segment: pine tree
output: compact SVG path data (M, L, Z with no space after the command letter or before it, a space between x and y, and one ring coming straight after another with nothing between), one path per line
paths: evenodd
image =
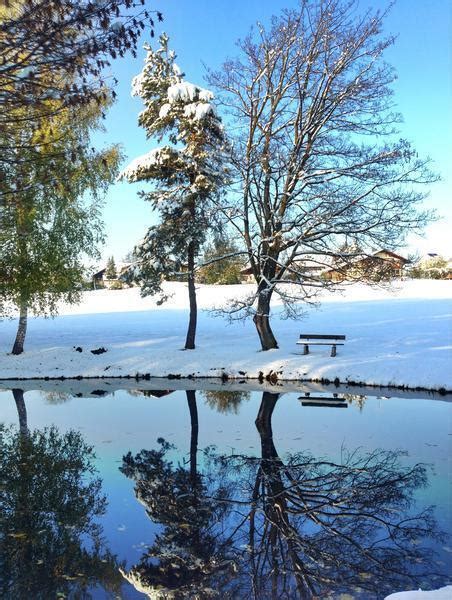
M225 140L221 122L212 103L213 96L211 92L184 80L183 74L175 62L176 54L168 49L168 38L164 33L160 38L160 47L155 51L148 47L143 71L132 82L133 94L141 97L146 107L139 117L139 123L146 131L147 137L160 144L164 138L167 143L133 160L121 175L130 181L147 181L153 183L153 190L143 195L159 213L160 221L157 225L150 227L144 239L135 249L136 262L131 277L141 286L143 296L160 293L163 302L162 280L170 275L178 274L188 282L190 316L185 349L194 349L197 314L195 283L196 260L209 228L213 222L211 201L219 192L225 181L222 156Z
M215 236L212 243L207 246L204 251L202 260L203 264L199 271L197 279L202 283L209 284L220 284L224 285L239 284L241 280L241 270L245 267L246 261L243 256L245 252L239 251L237 246L233 241L223 234Z
M117 278L117 271L113 255L108 259L105 274L106 279L109 280L113 280Z

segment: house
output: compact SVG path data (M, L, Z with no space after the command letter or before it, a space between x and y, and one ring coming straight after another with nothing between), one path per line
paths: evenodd
M119 263L116 269L117 277L113 279L107 279L106 276L107 267L106 266L102 268L97 271L92 275L92 279L93 289L102 289L106 288L108 289L112 288L121 287L126 280L125 273L130 269L132 265L125 263Z
M254 283L255 281L252 268L251 266L247 266L239 271L240 277L240 282L243 284Z
M105 286L105 276L106 268L104 268L94 273L92 276L93 289L97 289L104 288Z
M290 268L285 271L284 276L284 280L296 280L302 277L308 277L312 279L319 278L321 273L325 268L326 262L329 258L329 257L310 255L305 255L304 259L295 261ZM249 265L239 271L240 275L241 283L255 283L252 268ZM280 274L281 269L278 265L276 271Z
M389 250L383 249L370 255L359 257L348 262L342 262L338 261L334 267L327 269L323 272L323 277L328 280L335 282L365 278L378 280L379 279L388 279L402 277L404 267L411 261Z

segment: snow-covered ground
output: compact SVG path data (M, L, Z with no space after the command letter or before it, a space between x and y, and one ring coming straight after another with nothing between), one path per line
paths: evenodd
M298 322L278 318L278 307L274 307L272 325L280 346L277 350L262 352L253 322L228 324L224 318L215 317L205 310L221 304L229 297L249 291L248 286L198 286L199 313L196 351L182 351L187 327L187 292L184 284L166 284L174 296L165 305L157 306L152 298L141 299L138 289L86 292L82 304L75 306L63 306L57 319L30 318L24 354L17 357L9 355L18 321L5 321L0 324L0 378L123 376L141 374L160 376L173 374L216 377L225 373L230 377L256 377L276 371L279 379L338 379L342 382L362 382L372 385L417 387L452 390L452 337L451 326L452 304L452 281L416 281L397 282L392 290L374 289L359 285L347 287L342 294L324 293L320 308L308 307L306 317ZM313 345L310 355L302 356L302 347L295 345L300 333L346 334L347 339L334 358L330 357L330 347ZM107 352L94 356L90 350L105 346ZM78 345L82 352L74 350Z
M386 597L385 600L452 600L452 586L447 586L441 588L437 590L429 591L424 591L420 590L416 591L412 591L400 592L392 594Z

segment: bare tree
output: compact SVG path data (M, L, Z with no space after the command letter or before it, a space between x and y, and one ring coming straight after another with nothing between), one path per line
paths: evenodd
M355 0L300 0L299 10L284 11L280 17L274 17L268 30L260 26L238 45L243 57L225 62L222 72L210 74L210 83L218 89L231 116L231 132L236 132L231 160L237 188L224 212L244 241L257 288L246 300L237 301L228 311L233 318L253 314L263 350L278 347L269 322L271 299L276 292L282 299L287 317L298 317L302 305L294 302L312 299L321 288L334 283L325 280L321 272L333 262L345 272L350 265L382 248L397 249L402 243L406 232L421 229L431 215L417 208L426 195L417 186L436 180L429 170L429 160L420 159L407 141L398 138L397 127L402 117L395 112L391 85L397 76L381 57L395 39L382 35L382 24L386 13L375 12L359 13Z
M88 104L94 100L105 100L108 89L104 69L110 65L110 60L129 52L135 53L140 32L147 27L153 36L154 21L143 0L11 0L0 3L0 103L2 110L0 117L0 133L7 131L13 126L20 127L21 123L32 121L39 124L41 118L48 118L70 106ZM19 108L26 108L27 113L18 121L16 113ZM14 144L2 146L2 151L16 147L15 139ZM58 75L62 73L67 77L64 83ZM162 13L156 12L156 18L162 21Z

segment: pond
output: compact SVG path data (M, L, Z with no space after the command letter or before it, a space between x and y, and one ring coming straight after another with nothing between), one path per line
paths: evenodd
M334 388L311 385L264 387L257 391L250 384L160 380L144 382L86 381L1 383L0 394L1 543L0 570L0 595L2 599L99 598L223 599L378 598L399 590L439 588L452 580L451 446L452 436L452 397L359 388Z

